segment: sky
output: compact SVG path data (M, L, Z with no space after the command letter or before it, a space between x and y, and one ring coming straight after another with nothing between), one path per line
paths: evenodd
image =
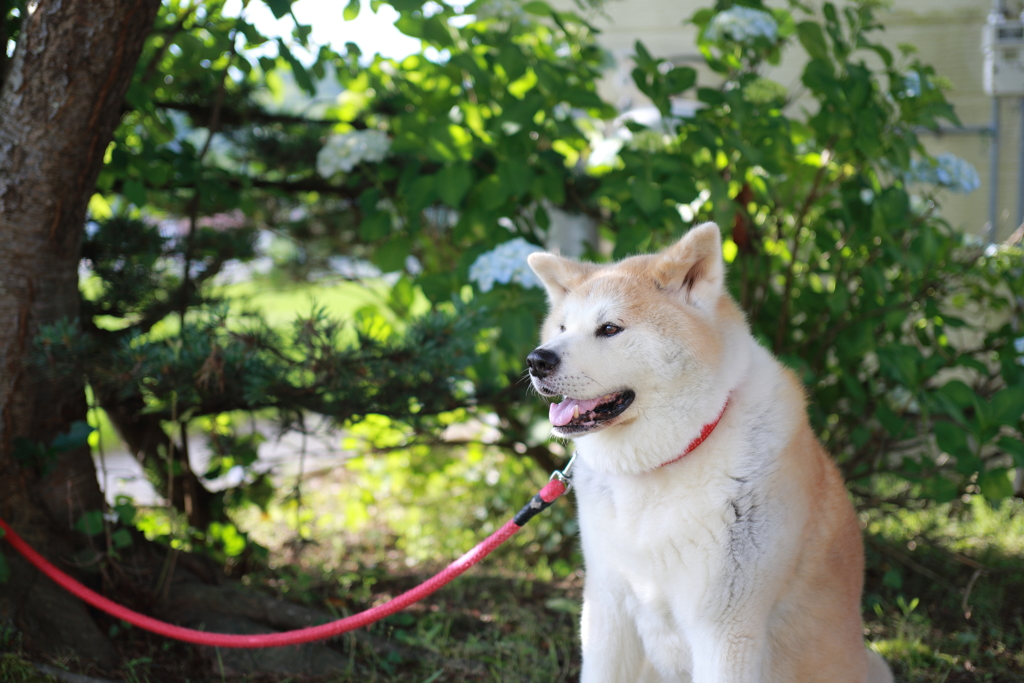
M386 57L401 58L421 50L419 40L402 34L393 25L399 14L388 4L381 5L376 14L371 10L369 0L363 0L361 10L357 18L352 21L345 21L342 14L347 0L299 0L293 4L293 12L299 21L312 27L311 40L313 44L331 43L335 49L341 51L346 42L357 43L364 55L379 53ZM290 38L294 24L290 16L278 20L262 0L251 0L246 9L246 16L265 36ZM231 0L225 8L225 14L233 14L241 4L240 0Z

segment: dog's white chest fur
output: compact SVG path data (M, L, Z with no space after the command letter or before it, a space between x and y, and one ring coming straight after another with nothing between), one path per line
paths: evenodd
M785 444L785 434L775 434L775 444L750 442L748 429L733 424L735 416L751 408L744 397L734 397L724 419L695 453L656 471L639 474L605 474L587 468L585 449L575 477L587 584L583 638L629 639L632 625L645 659L668 680L695 670L695 653L708 653L719 636L714 632L720 624L736 619L736 606L752 601L764 580L757 568L776 563L788 542L781 530L799 522L799 512L775 505L765 492L774 486L775 465L770 453ZM593 608L603 603L616 603L627 634L609 633L607 625L594 623Z
M664 676L680 676L695 669L695 655L715 647L719 625L744 619L736 614L737 605L753 603L765 579L759 568L779 563L788 544L785 529L802 524L800 508L778 505L776 453L786 444L790 423L746 381L736 388L721 421L696 451L669 465L638 474L606 474L587 467L586 446L602 447L600 432L581 443L581 460L575 477L587 582L587 603L614 601L626 623L632 622L646 660ZM593 614L586 609L583 638L594 638ZM746 424L740 424L740 415L753 416ZM741 631L754 625L732 624ZM764 385L778 380L759 378ZM755 375L772 371L766 367Z

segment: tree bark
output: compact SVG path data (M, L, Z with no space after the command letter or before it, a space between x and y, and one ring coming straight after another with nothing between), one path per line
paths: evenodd
M78 268L80 243L87 207L109 143L122 111L124 97L160 4L158 0L41 0L24 20L16 51L6 70L0 90L0 474L0 514L41 551L59 563L86 543L70 529L83 511L102 508L102 499L88 447L62 452L44 474L16 458L18 439L47 444L77 420L85 420L86 406L81 377L50 378L33 369L28 360L40 326L78 317ZM62 594L20 562L12 561L14 590L0 591L0 618L13 619L30 640L49 652L74 649L78 655L109 664L114 652L80 604Z

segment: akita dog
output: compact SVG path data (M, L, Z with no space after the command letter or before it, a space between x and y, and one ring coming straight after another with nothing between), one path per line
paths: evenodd
M744 316L725 289L720 229L710 222L695 228L662 253L632 257L611 265L580 263L544 253L531 254L528 262L547 290L551 310L542 328L542 344L527 358L533 385L543 396L564 398L549 407L554 435L575 440L579 455L572 477L577 496L585 578L581 631L583 655L582 683L651 681L709 683L860 683L893 680L884 661L864 645L860 608L863 574L863 548L858 522L838 470L810 429L801 382L752 337Z

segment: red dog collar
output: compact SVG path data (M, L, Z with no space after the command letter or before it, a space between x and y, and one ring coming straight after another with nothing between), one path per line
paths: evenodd
M714 421L706 424L702 427L699 435L693 439L682 453L676 457L660 465L659 468L667 466L680 460L689 454L694 450L711 434L722 418L729 404L729 398Z

